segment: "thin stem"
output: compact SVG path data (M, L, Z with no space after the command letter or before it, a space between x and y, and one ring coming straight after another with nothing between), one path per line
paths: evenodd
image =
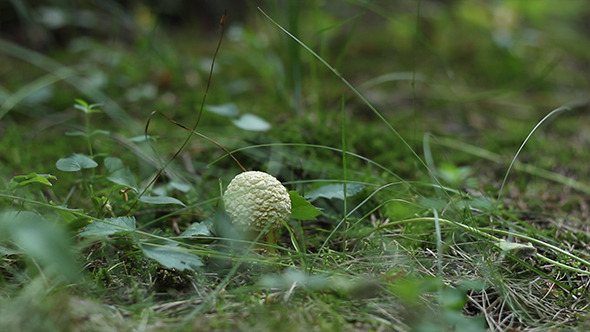
M554 115L561 112L571 110L571 108L567 106L561 106L548 114L540 121L534 127L527 136L517 151L510 164L506 172L499 191L497 199L497 203L499 204L502 194L510 172L514 165L520 153L530 138L534 133L543 123Z

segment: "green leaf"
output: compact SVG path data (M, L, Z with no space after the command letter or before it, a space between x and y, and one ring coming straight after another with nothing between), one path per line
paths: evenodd
M394 283L388 284L388 288L398 297L406 303L412 305L417 303L421 300L421 296L426 293L436 292L441 281L436 278L428 275L427 277L421 278L410 277L399 280Z
M292 210L291 217L295 219L302 220L315 220L317 216L322 214L321 210L320 210L307 201L305 198L301 197L299 193L295 191L289 191L292 206Z
M137 189L135 181L129 171L129 174L125 174L120 176L116 175L111 175L107 177L108 180L116 184L131 188L136 191L137 191Z
M168 185L169 188L175 189L180 191L184 193L187 193L190 189L190 185L183 183L175 181L171 181Z
M89 105L85 100L81 99L75 99L76 104L73 106L78 109L79 108L88 108L89 106Z
M136 136L129 139L129 141L137 143L149 141L155 141L157 140L159 136L153 136L147 135L147 138L146 135L138 135L140 136Z
M56 166L59 170L67 172L73 172L81 170L81 169L98 167L98 165L95 161L84 155L80 154L73 154L67 157L59 159L56 163Z
M48 186L53 186L49 180L56 180L57 178L50 174L44 174L30 173L26 175L20 175L16 176L11 179L9 184L10 188L14 188L18 186L25 186L34 183L39 183Z
M244 114L237 119L231 121L238 127L245 130L252 131L267 131L271 128L270 124L261 118L255 115L251 114Z
M108 171L111 174L124 169L125 168L123 163L120 158L112 157L108 157L104 159L104 164Z
M179 271L188 270L194 271L203 265L200 257L190 253L175 245L167 246L159 246L148 244L141 245L141 246L145 256L155 260L165 267L168 268L173 268L179 270Z
M205 109L209 112L228 117L237 117L240 113L237 107L234 103L227 103L229 104L217 105L218 106L212 105L206 105Z
M136 221L134 217L126 217L107 218L103 221L95 220L90 224L84 228L82 232L78 235L85 237L106 237L117 233L126 232L131 232L136 229Z
M344 200L345 196L344 191L344 184L330 184L321 187L305 196L308 200L312 201L318 198L337 199ZM346 197L350 197L356 195L364 189L364 185L355 183L351 183L346 185Z
M80 216L80 214L84 214L84 209L69 209L63 206L59 206L54 202L49 202L50 205L58 208L56 209L60 216L60 221L62 221L62 224L66 225L69 230L77 231L83 227L87 226L91 221L90 217L84 216Z
M138 200L145 203L154 204L175 204L183 206L185 206L185 204L179 200L175 198L167 196L143 196Z
M181 235L180 233L180 237L184 237L205 236L211 236L210 228L212 223L207 221L203 221L205 222L196 223L198 222L192 223Z
M42 268L45 274L53 276L59 279L65 278L69 281L75 280L78 276L79 267L76 263L76 259L72 250L73 246L67 233L55 223L35 213L28 211L7 211L0 214L0 241L6 238L15 244L20 251L28 256L35 261L35 265L39 264Z
M137 192L137 185L135 179L129 169L124 166L122 162L119 158L109 157L104 159L104 164L110 174L107 178L110 181L117 184L132 188Z
M415 217L421 213L425 209L422 207L407 201L401 200L391 200L385 204L383 212L387 218L394 220L400 220Z
M94 113L98 113L102 111L94 108L100 106L100 104L89 104L85 101L81 99L75 99L76 103L73 107L87 114Z

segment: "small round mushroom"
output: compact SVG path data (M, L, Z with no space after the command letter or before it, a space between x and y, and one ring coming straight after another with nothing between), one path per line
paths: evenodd
M245 230L261 231L266 229L268 232L277 230L289 216L291 212L291 202L290 197L286 189L276 178L269 174L258 171L247 171L235 176L229 184L223 196L226 210L231 219L232 223Z

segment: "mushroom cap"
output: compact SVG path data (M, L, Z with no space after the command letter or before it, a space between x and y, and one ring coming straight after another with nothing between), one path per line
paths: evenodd
M258 231L262 230L269 224L269 229L277 228L282 225L282 220L285 220L291 213L291 202L290 197L285 187L273 176L264 172L256 171L247 171L235 176L229 184L223 196L225 208L230 217L232 223L245 228Z

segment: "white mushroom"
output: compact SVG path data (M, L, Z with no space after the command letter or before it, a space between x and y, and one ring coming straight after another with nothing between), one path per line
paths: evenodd
M265 229L269 231L273 231L279 228L291 213L291 202L289 194L284 186L273 176L263 172L257 171L248 171L235 176L229 184L223 196L226 210L232 222L236 225L247 230L260 231Z

